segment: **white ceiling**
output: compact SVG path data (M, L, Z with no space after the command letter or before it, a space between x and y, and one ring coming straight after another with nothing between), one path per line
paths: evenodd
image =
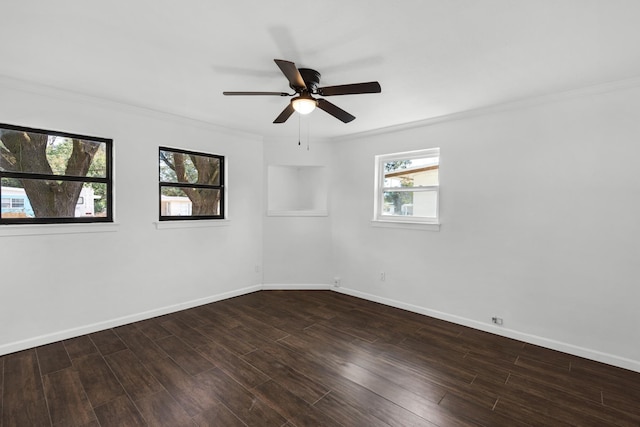
M496 104L640 76L640 0L368 0L239 0L227 1L203 0L3 0L0 6L0 75L30 81L125 103L181 115L253 133L272 137L298 135L298 118L293 115L286 124L271 124L288 102L288 97L224 97L223 90L290 91L286 80L272 59L288 59L301 67L314 68L322 74L321 86L379 80L383 93L332 97L330 101L358 117L347 125L319 110L308 116L310 131L315 137L341 136L441 116Z

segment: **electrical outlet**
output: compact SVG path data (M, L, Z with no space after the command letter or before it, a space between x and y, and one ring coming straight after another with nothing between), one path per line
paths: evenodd
M334 277L333 280L333 285L336 287L340 287L341 283L341 278L339 277Z
M497 325L502 326L503 324L503 319L499 317L494 317L496 316L492 317L492 323Z
M385 272L381 272L380 275L380 281L386 281L386 274Z

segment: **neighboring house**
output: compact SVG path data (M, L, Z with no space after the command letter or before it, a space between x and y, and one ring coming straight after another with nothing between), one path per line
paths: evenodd
M88 187L83 187L77 201L75 211L75 217L95 216L95 200L100 198L100 196L96 196L92 188Z
M438 185L438 173L439 165L432 165L426 166L422 165L416 167L391 171L386 172L384 176L385 180L385 187L413 187ZM412 193L413 203L402 204L400 212L394 212L395 208L392 203L385 203L384 209L384 213L394 215L425 217L432 216L435 209L436 201L432 192L417 192Z
M4 218L17 217L35 217L33 209L24 189L23 188L7 187L2 186L1 191L1 213ZM95 212L95 199L101 198L95 195L92 188L83 187L77 201L75 211L75 217L79 217L94 216Z
M1 213L4 218L8 218L12 217L16 218L25 217L35 217L33 209L23 188L6 187L2 186L0 193Z
M161 208L162 216L190 216L192 213L192 204L191 200L187 197L183 196L169 196L161 195Z

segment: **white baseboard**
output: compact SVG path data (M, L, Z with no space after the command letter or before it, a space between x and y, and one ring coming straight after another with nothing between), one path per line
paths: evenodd
M84 335L96 332L163 315L230 298L262 290L328 290L332 287L327 284L259 284L253 286L172 305L103 321L30 338L0 345L0 356Z
M261 288L263 290L328 290L332 289L332 286L328 284L263 284Z
M151 310L48 334L6 344L0 345L0 356L27 349L104 330L163 315L230 298L262 290L330 290L390 306L436 318L480 330L548 348L634 371L640 373L640 362L606 353L510 329L487 324L470 319L383 297L343 287L337 287L327 284L259 284L253 286Z
M390 306L421 314L465 326L502 336L570 354L630 370L640 373L640 361L633 360L598 351L514 330L480 322L470 319L414 305L391 299L351 289L340 287L331 287L334 291Z
M255 285L249 287L189 301L143 312L69 329L6 344L0 345L0 356L35 347L96 332L163 315L210 303L258 291L262 289L262 285Z

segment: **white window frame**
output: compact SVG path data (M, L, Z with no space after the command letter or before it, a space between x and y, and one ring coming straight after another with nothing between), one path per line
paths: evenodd
M438 158L438 167L440 163L440 148L425 149L405 152L393 153L375 156L375 177L373 225L380 226L386 226L383 224L402 225L428 225L439 226L440 222L439 213L440 194L438 185L411 187L384 187L384 181L385 171L384 164L391 161L398 161L415 159L420 158ZM421 217L389 215L383 215L382 211L384 204L384 195L385 191L405 191L409 192L436 191L436 217Z

